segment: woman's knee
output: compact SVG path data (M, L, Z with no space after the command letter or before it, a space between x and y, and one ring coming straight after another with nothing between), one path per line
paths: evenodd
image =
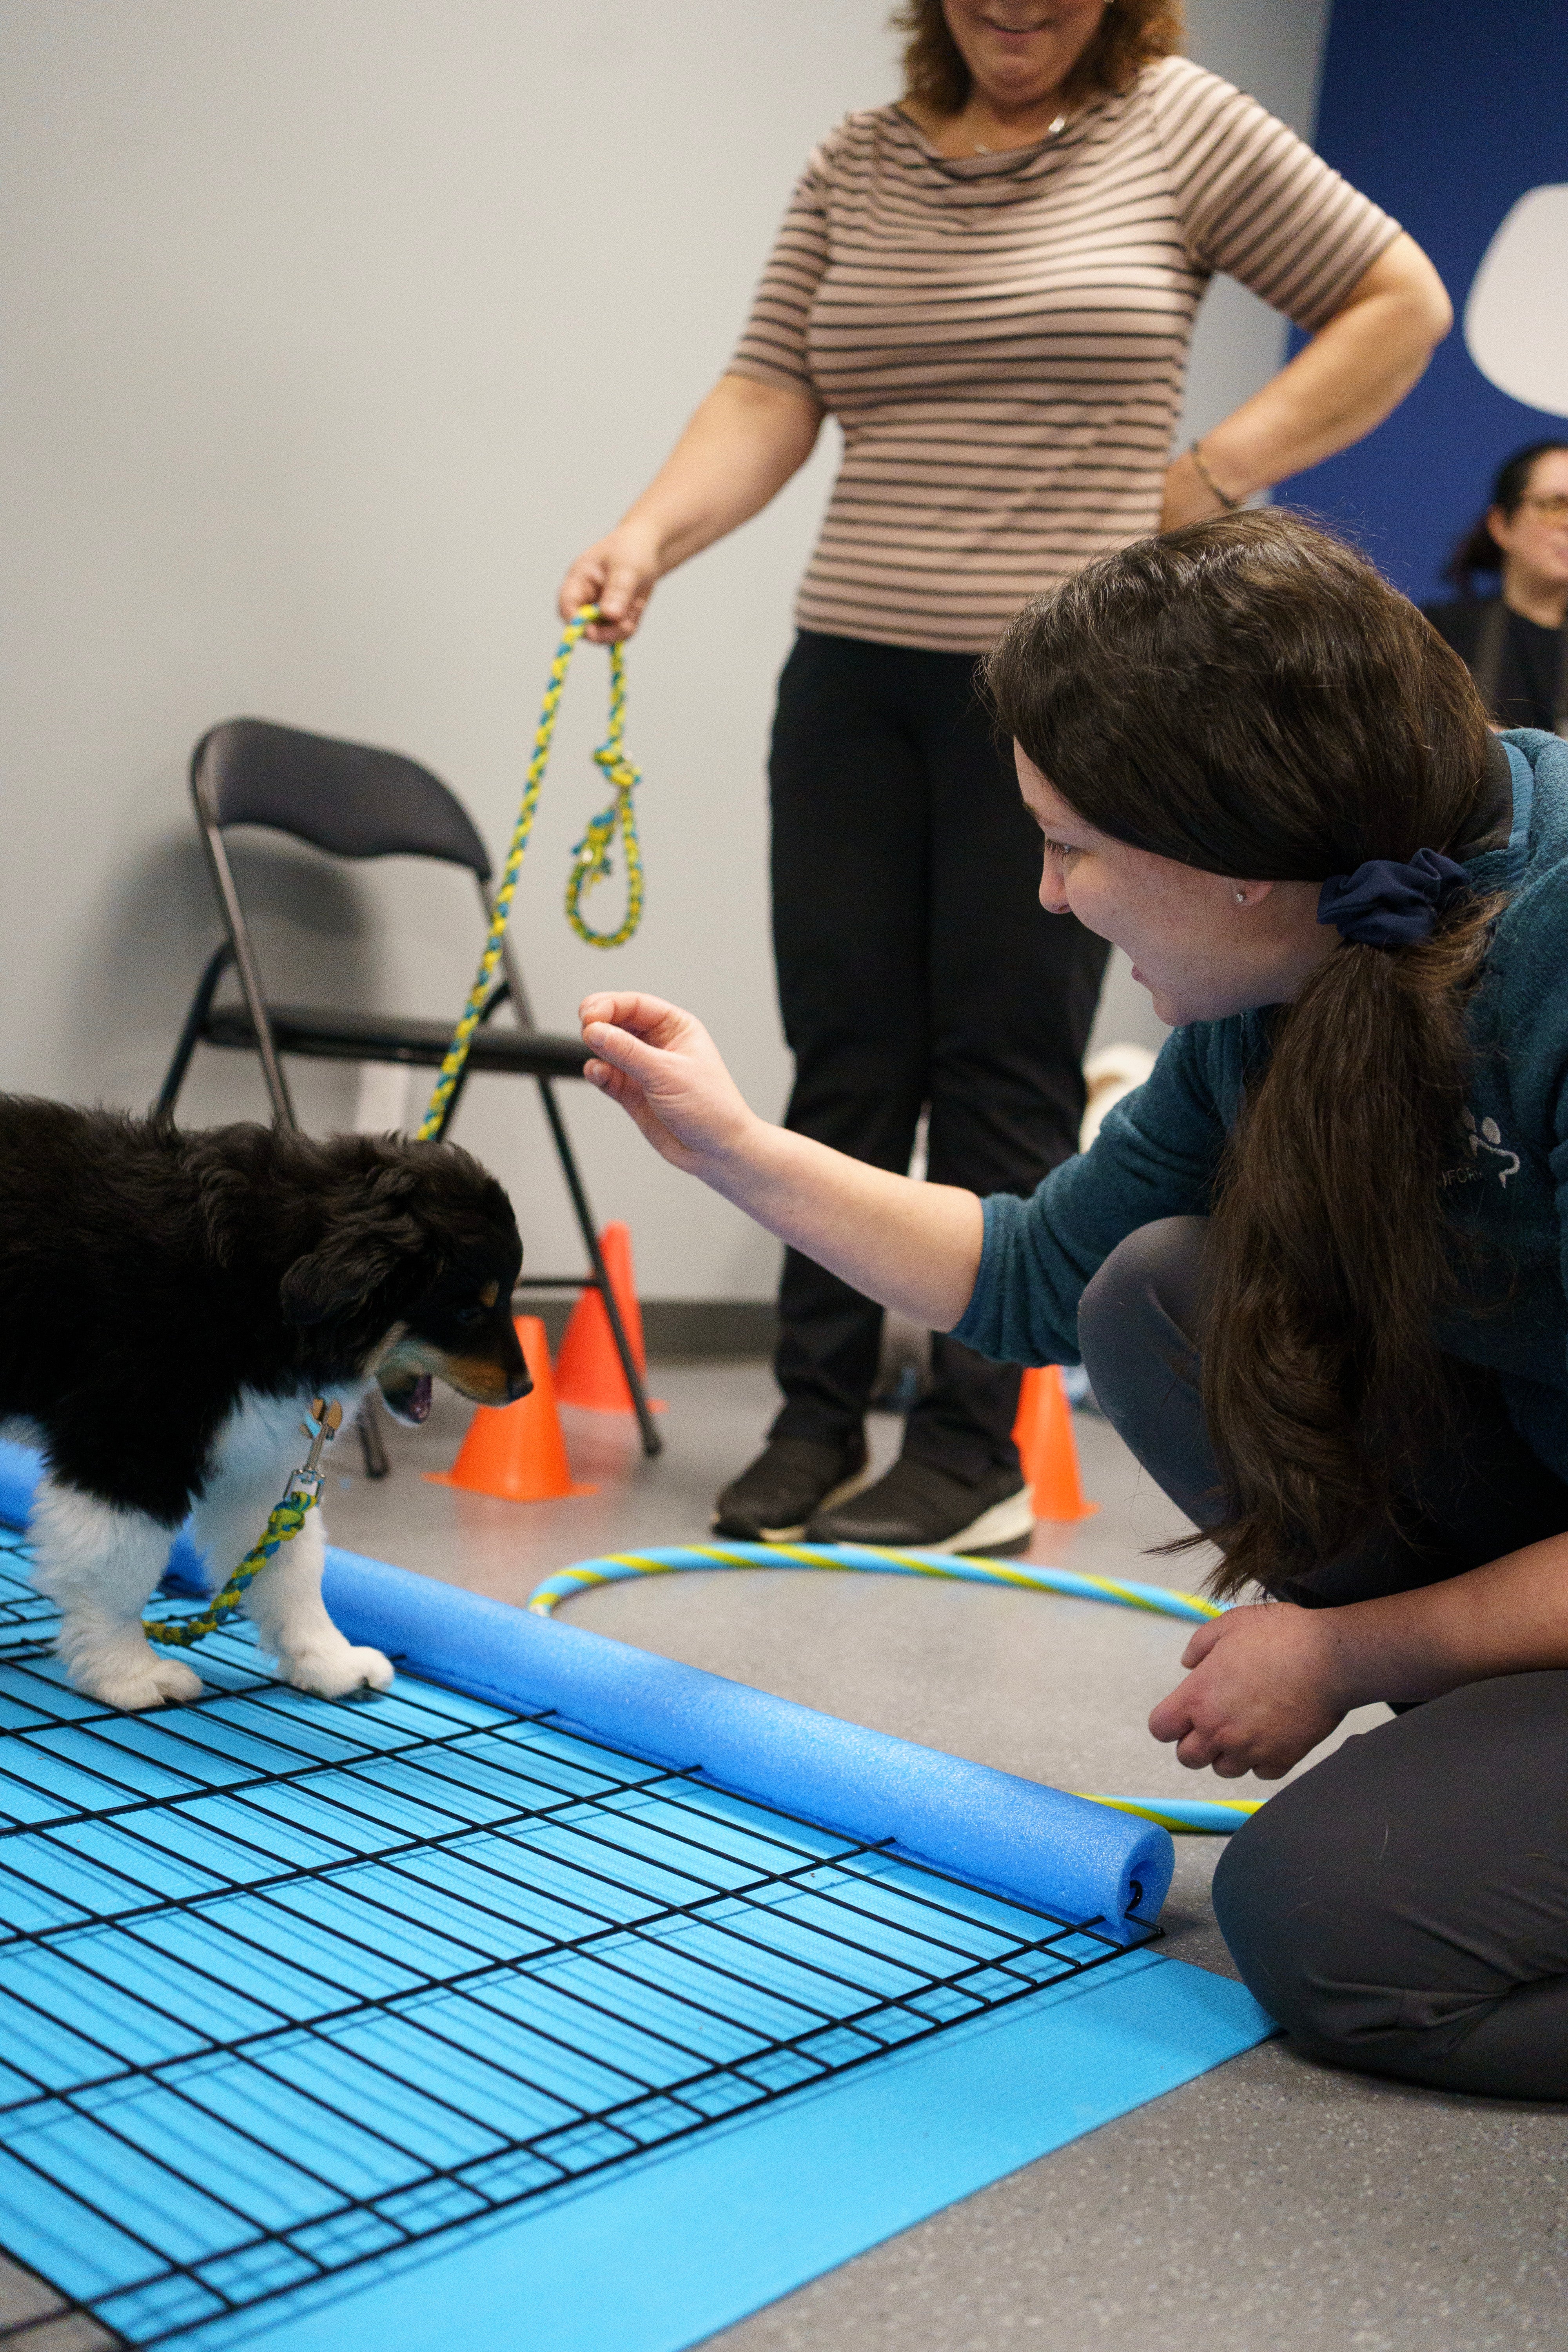
M1215 1914L1244 1979L1261 2003L1312 2056L1432 2087L1511 2097L1568 2098L1568 1860L1556 1828L1568 1782L1561 1741L1568 1674L1549 1670L1469 1684L1344 1742L1308 1773L1284 1785L1231 1841L1214 1878Z
M1396 2002L1366 1980L1367 1909L1331 1851L1331 1831L1315 1813L1302 1818L1292 1790L1280 1792L1229 1840L1215 1872L1212 1891L1215 1916L1229 1951L1250 1991L1287 2032L1315 2054L1356 2063L1351 2048L1371 2030L1374 2036L1394 2025Z
M1492 2080L1480 2053L1467 2049L1468 2039L1501 1998L1503 1989L1458 1983L1432 1955L1427 1913L1441 1910L1441 1899L1423 1904L1417 1888L1390 1881L1330 1804L1312 1803L1307 1779L1280 1791L1231 1839L1214 1877L1213 1898L1216 1920L1246 1985L1306 2054L1326 2063L1438 2088L1504 2092L1517 2087L1501 2077Z
M1192 1348L1202 1286L1202 1262L1208 1224L1205 1219L1191 1216L1163 1219L1136 1229L1110 1254L1084 1289L1078 1310L1080 1353L1099 1392L1097 1367L1101 1373L1153 1348L1168 1349L1173 1334Z
M1135 1231L1110 1255L1084 1291L1079 1312L1079 1350L1097 1400L1110 1421L1163 1489L1201 1524L1212 1514L1208 1502L1216 1476L1203 1420L1198 1387L1199 1364L1194 1340L1201 1296L1205 1219L1185 1217L1157 1221Z

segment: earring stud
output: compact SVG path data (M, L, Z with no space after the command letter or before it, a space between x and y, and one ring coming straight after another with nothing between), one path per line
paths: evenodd
M1237 889L1235 894L1237 903L1244 905L1246 904L1246 892L1242 889Z

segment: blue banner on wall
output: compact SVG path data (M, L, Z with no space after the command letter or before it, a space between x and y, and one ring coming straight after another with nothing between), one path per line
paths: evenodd
M1493 469L1510 450L1535 439L1568 436L1568 5L1552 0L1333 0L1316 143L1324 158L1396 217L1433 258L1454 303L1457 325L1411 397L1366 441L1284 485L1278 496L1346 527L1406 591L1423 601L1442 592L1436 574L1457 539L1484 507Z

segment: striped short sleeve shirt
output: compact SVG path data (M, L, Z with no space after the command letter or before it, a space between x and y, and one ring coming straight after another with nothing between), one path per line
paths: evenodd
M1195 310L1211 274L1226 271L1309 331L1324 323L1399 228L1252 99L1184 58L1147 67L1125 93L1101 95L1054 138L1018 152L946 160L896 106L853 113L814 153L795 192L730 372L761 382L807 388L843 427L843 460L796 606L798 625L827 634L960 653L982 651L1026 596L1157 526Z

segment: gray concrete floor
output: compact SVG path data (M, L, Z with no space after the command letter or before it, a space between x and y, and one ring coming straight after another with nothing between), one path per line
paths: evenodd
M1205 2352L1490 2352L1494 2347L1568 2345L1568 2117L1561 2108L1448 2097L1322 2070L1276 2040L922 2223L710 2340L724 2352L973 2352L1016 2343L1069 2352L1149 2331L1202 2340ZM1267 1794L1263 1789L1186 1773L1143 1730L1150 1706L1178 1679L1182 1627L1121 1610L987 1589L786 1572L694 1574L601 1589L566 1605L571 1621L848 1717L1061 1786L1114 1793ZM393 1432L394 1477L371 1486L350 1454L328 1482L328 1528L336 1542L515 1603L549 1570L597 1551L701 1538L714 1489L754 1452L773 1402L763 1366L731 1363L657 1367L667 1453L644 1463L629 1418L563 1412L574 1473L598 1491L550 1505L511 1506L426 1483L419 1472L449 1466L466 1412L445 1398L422 1433ZM1102 1507L1077 1528L1039 1528L1030 1557L1058 1565L1179 1585L1198 1580L1202 1557L1151 1561L1143 1549L1183 1528L1101 1420L1076 1418L1087 1489ZM1183 1839L1165 1923L1173 1955L1230 1973L1207 1900L1217 1842ZM897 1449L900 1424L872 1421L879 1458ZM1373 1708L1350 1720L1341 1737L1384 1718Z

